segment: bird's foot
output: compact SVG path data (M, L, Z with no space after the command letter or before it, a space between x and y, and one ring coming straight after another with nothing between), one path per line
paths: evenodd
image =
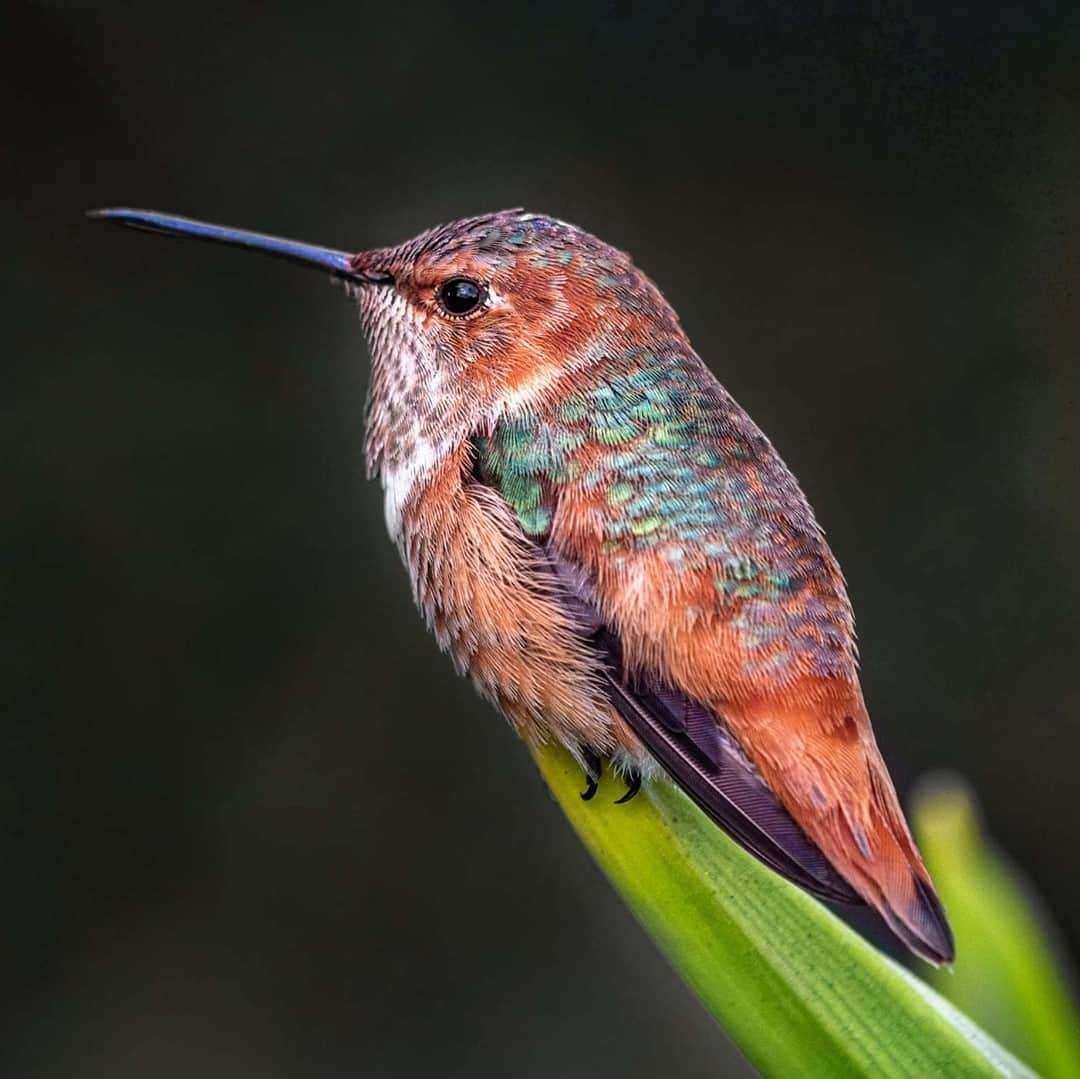
M615 804L623 804L628 802L636 796L640 789L642 781L640 772L635 770L630 772L627 778L627 788L623 796L616 800Z
M593 750L585 749L582 753L586 773L587 789L581 793L581 798L586 801L591 800L596 793L602 772L602 763L600 758Z

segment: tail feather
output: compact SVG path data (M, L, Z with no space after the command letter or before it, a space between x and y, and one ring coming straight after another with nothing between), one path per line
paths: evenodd
M789 708L779 717L771 701L770 715L730 712L728 717L735 734L742 737L760 770L790 813L842 876L879 913L888 926L910 950L935 966L951 964L956 956L954 939L943 907L907 825L894 788L873 737L861 700L844 702L842 722L831 722L827 704Z
M887 900L883 900L880 910L883 918L895 934L916 954L936 966L952 964L955 959L955 941L943 907L931 884L912 874L915 896L908 908L907 916L902 918L897 915Z
M955 960L955 942L944 908L936 892L924 863L911 835L894 789L876 747L871 745L868 764L874 801L883 818L884 831L894 844L895 860L900 866L895 883L891 874L885 875L878 909L889 926L912 951L934 965L949 965Z
M944 908L935 890L923 863L902 822L903 836L898 838L886 825L870 842L871 857L856 864L849 855L833 856L840 870L870 904L876 908L890 929L912 952L935 966L951 964L955 958L955 943Z

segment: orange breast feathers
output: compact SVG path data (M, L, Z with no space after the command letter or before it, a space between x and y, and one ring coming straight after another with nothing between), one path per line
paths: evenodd
M596 658L585 645L554 593L550 570L522 534L516 517L496 491L466 481L472 458L467 445L462 445L437 466L434 472L414 490L403 510L401 544L418 604L442 648L449 652L459 671L468 675L482 694L498 706L526 738L542 741L554 736L572 749L587 747L602 754L614 748L616 720L611 706L601 691Z

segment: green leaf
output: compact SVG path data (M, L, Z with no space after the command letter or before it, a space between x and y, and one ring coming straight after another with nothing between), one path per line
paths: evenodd
M927 786L917 802L913 820L928 864L952 920L958 946L955 975L935 974L934 980L940 992L982 1024L1005 1045L1048 1077L1080 1077L1080 1015L1069 995L1064 974L1051 944L1055 933L1032 887L983 834L976 804L967 786L954 778L942 778Z
M564 749L545 745L532 751L549 787L588 849L656 942L755 1067L765 1076L792 1077L1029 1076L1033 1074L921 981L879 953L820 904L786 882L741 850L669 783L648 784L631 803L615 806L611 792L620 788L609 774L592 802L581 800L582 770Z

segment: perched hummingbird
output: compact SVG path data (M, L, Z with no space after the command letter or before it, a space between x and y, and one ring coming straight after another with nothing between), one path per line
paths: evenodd
M841 572L801 489L766 437L702 363L658 288L622 253L581 229L547 216L514 210L455 221L396 246L353 254L151 211L107 208L90 215L143 229L240 245L326 270L343 282L359 309L372 360L365 447L368 471L382 480L387 526L407 568L415 600L441 647L526 740L563 743L584 768L587 799L595 793L604 757L627 779L625 799L666 772L706 814L765 864L811 893L827 900L869 903L910 950L935 965L953 961L954 945L947 919L913 840L873 735L858 678L853 619Z

